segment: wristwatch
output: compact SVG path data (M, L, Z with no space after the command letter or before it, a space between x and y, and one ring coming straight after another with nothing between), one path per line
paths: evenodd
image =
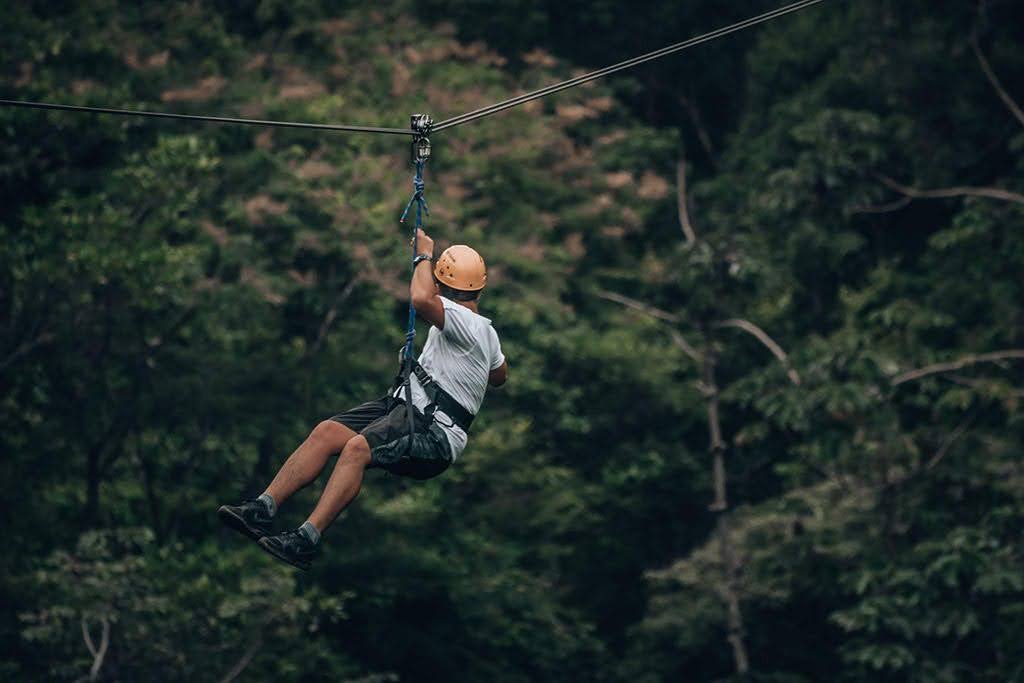
M430 261L432 256L425 254L419 254L414 257L413 262L414 269L420 262L425 261Z

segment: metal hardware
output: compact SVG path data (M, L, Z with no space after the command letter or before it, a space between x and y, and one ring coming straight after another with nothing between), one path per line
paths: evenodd
M413 163L422 163L427 161L431 155L431 144L428 136L430 133L434 123L431 117L426 114L413 114L410 118L410 126L413 133L413 137L411 157Z

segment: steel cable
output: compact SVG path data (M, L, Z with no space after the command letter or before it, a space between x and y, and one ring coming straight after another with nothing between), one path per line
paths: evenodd
M824 0L802 0L751 18L616 64L497 103L483 108L444 120L432 127L435 132L466 123L587 82L672 54L790 13L798 11L819 3Z
M443 121L433 126L432 131L436 132L476 120L548 95L586 83L606 76L716 39L724 36L818 4L824 0L802 0L710 32L613 65L484 107ZM363 126L249 119L95 107L14 100L0 99L0 105L41 109L135 116L249 125L416 136L416 132L405 129Z
M209 122L323 130L402 135L413 135L413 131L405 129L333 124L264 120L170 113L136 110L115 109L84 106L0 99L0 105L52 110L84 112L102 114L125 115Z

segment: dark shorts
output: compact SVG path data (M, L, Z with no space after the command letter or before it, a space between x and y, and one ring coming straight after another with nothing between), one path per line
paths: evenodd
M451 449L446 435L438 425L424 416L421 411L415 409L415 430L411 450L409 446L409 429L405 403L385 396L329 418L348 427L365 437L371 449L371 466L384 469L394 474L424 480L437 476L449 467L452 461Z

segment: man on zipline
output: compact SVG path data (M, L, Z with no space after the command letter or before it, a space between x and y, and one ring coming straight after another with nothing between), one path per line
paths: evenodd
M478 314L478 298L487 281L485 263L476 250L461 244L446 249L432 269L433 240L420 229L410 293L414 311L432 325L422 353L412 369L411 386L415 410L412 442L402 386L398 384L385 396L320 422L287 460L262 495L236 505L222 505L217 512L227 526L255 540L272 556L301 569L307 569L319 552L321 534L358 494L365 469L374 467L422 480L439 475L453 463L466 445L469 427L483 400L488 385L501 386L507 379L507 363L490 320ZM314 511L298 529L272 535L272 522L279 507L297 491L312 482L324 468L330 456L341 453Z

